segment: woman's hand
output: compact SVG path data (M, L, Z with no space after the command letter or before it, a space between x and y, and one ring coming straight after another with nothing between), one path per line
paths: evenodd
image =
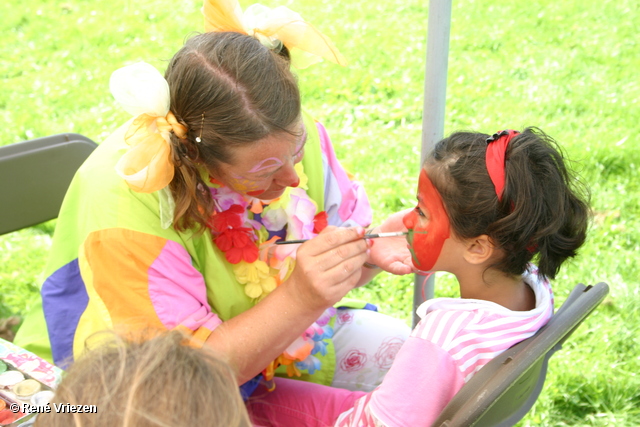
M413 265L411 255L408 246L408 242L404 236L398 237L389 237L374 239L370 251L370 256L368 262L376 265L390 273L398 275L404 275L417 271ZM374 228L370 233L392 232L407 231L402 220L405 215L414 208L410 208L390 215L381 225Z
M323 312L341 299L350 290L354 288L360 278L362 267L367 258L368 244L364 237L364 228L344 228L328 227L317 236L301 245L297 251L295 267L289 278L253 307L226 321L216 328L207 339L207 344L214 348L235 371L239 385L254 377L276 358L316 320Z
M326 308L333 305L345 296L347 292L354 288L360 279L362 265L367 260L369 244L363 237L365 231L361 227L351 228L341 228L330 226L324 229L319 235L301 245L296 254L296 265L290 277L284 284L290 285L290 291L303 305L312 309Z

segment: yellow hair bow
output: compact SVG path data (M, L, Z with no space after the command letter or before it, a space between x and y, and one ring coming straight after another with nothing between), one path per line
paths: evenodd
M169 109L170 97L168 84L162 75L151 65L143 62L117 69L112 75L110 81L110 89L115 99L128 112L136 117L125 134L125 140L130 148L119 160L115 168L117 173L126 181L130 188L137 192L149 193L164 189L174 177L174 167L171 161L170 136L172 130L180 140L186 137L187 128L178 122L174 115Z
M323 34L310 24L304 21L299 14L283 6L272 9L259 4L252 5L243 13L237 0L204 0L203 12L205 19L205 31L231 31L249 35L256 37L269 48L275 48L280 41L290 51L293 65L299 68L305 68L320 61L324 58L341 65L346 65L346 61L342 55L327 36Z

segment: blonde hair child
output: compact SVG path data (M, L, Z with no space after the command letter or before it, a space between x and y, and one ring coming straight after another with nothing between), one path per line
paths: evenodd
M201 426L246 427L251 425L233 374L228 365L207 350L191 347L181 333L173 331L147 339L125 339L111 333L105 333L113 336L112 342L106 345L102 344L91 350L72 364L58 387L50 404L52 412L38 414L35 426L59 427L118 427L122 426L149 427ZM54 404L95 405L98 413L61 413L53 410Z

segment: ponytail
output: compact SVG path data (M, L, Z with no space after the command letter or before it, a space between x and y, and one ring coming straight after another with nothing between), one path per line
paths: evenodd
M499 209L508 214L491 225L490 234L495 233L506 253L505 265L520 265L529 262L535 254L540 276L554 278L564 261L576 255L578 249L585 241L589 221L588 192L573 173L567 167L560 148L553 139L537 128L527 128L522 134L515 137L507 151L505 196Z
M173 220L174 228L179 231L184 231L196 225L197 231L203 231L205 225L213 213L213 200L210 192L201 177L200 172L195 162L199 157L197 146L188 140L179 140L176 136L172 135L171 153L175 171L174 177L169 186L175 205Z
M435 185L442 197L454 233L460 238L471 238L486 234L506 255L492 267L509 274L522 274L532 260L538 264L539 276L554 278L563 262L576 255L578 248L585 242L590 216L588 191L567 167L561 151L555 141L537 128L527 128L520 134L513 137L506 148L505 159L505 183L500 200L486 167L487 134L467 132L458 132L439 142L425 163Z

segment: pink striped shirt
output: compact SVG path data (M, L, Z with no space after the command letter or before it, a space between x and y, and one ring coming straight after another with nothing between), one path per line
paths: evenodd
M398 353L392 367L379 387L356 401L353 408L341 414L335 424L336 427L362 427L366 426L409 427L430 426L449 401L472 376L490 360L513 345L531 336L549 320L553 313L553 295L549 283L538 279L535 268L522 277L535 293L536 307L529 311L513 311L489 301L457 298L440 298L427 301L418 308L417 313L422 319Z

